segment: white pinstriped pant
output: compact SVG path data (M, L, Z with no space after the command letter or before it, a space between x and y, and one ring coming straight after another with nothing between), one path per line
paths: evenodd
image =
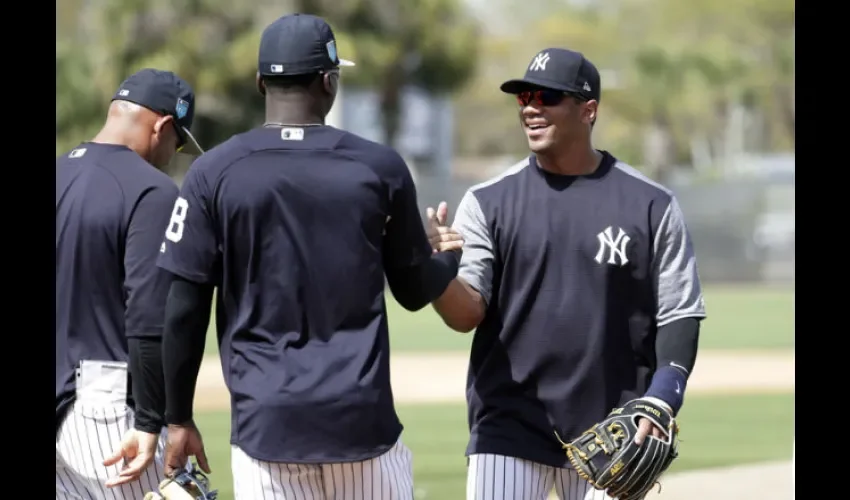
M267 462L252 458L236 446L232 446L232 466L235 500L413 500L412 456L410 450L399 440L389 451L375 458L359 462L324 464L295 464Z
M546 500L554 487L557 496L562 500L612 500L603 491L597 490L579 476L573 469L553 467L517 458L491 454L474 454L469 457L466 500Z
M118 475L121 462L108 468L102 465L103 460L111 455L120 445L127 431L134 427L134 412L124 404L104 405L85 405L77 401L70 409L60 428L56 443L56 498L63 500L131 500L142 499L145 493L158 490L158 483L164 477L162 455L165 444L165 433L161 434L154 463L142 475L139 481L113 488L107 488L103 485L107 479Z

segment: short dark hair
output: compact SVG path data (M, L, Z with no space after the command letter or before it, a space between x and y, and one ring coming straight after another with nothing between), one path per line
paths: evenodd
M267 89L277 90L285 92L290 91L302 91L309 88L319 75L319 73L310 73L306 74L273 76L263 75L262 79Z

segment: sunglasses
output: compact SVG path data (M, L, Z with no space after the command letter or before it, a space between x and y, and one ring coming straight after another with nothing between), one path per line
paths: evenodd
M533 100L543 106L549 107L558 105L568 96L570 96L584 101L586 99L571 93L553 90L541 89L542 90L524 91L517 94L516 97L518 104L523 107L528 106Z

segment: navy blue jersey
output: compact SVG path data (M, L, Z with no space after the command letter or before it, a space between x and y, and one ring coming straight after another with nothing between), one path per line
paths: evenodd
M396 442L402 429L394 409L389 376L389 346L384 291L384 267L405 268L430 258L431 251L418 210L414 185L404 160L393 150L327 125L298 128L260 128L238 135L203 155L191 166L184 181L158 265L190 281L217 285L217 332L224 378L232 395L232 442L253 458L273 462L320 463L361 460L382 454Z
M75 370L81 360L128 361L127 337L136 336L160 336L163 328L165 302L171 277L156 266L164 231L179 191L174 181L125 146L91 143L84 143L56 160L56 386L57 424L75 393Z
M474 334L467 386L471 438L467 452L506 455L554 466L566 466L566 458L554 432L566 441L575 438L622 402L644 395L656 367L655 342L657 328L678 318L706 316L692 245L678 203L672 193L606 153L599 168L590 176L558 176L540 169L533 154L497 178L469 189L459 206L453 226L466 237L459 276L482 295L487 304L485 317Z

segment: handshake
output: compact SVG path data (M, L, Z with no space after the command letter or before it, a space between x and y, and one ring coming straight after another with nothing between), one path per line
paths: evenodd
M447 225L447 221L448 207L446 202L441 202L435 211L431 206L427 208L426 213L428 224L426 230L426 234L434 252L438 252L461 251L464 243L463 237L455 230Z

